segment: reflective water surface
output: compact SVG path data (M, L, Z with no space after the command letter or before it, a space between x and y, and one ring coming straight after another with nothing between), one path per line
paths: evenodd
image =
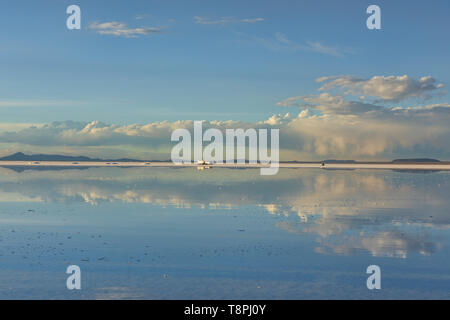
M96 299L319 299L450 298L450 172L399 172L388 170L281 169L276 176L260 176L260 169L225 169L213 168L199 171L194 168L100 168L52 170L36 170L20 168L0 168L0 299L42 299L51 298ZM70 291L66 288L66 267L73 264L80 266L82 273L82 289ZM366 268L373 264L380 266L382 275L382 290L368 290Z

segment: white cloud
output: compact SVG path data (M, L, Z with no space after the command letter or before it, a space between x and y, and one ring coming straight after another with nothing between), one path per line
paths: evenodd
M119 37L132 38L136 38L140 36L147 35L155 33L159 33L162 32L163 27L137 27L133 28L122 22L111 21L113 22L94 22L89 25L89 29L95 30L97 34L106 35L110 35Z
M276 104L278 106L286 107L295 106L301 106L301 103L300 105L299 101L304 98L304 96L297 96L293 97L287 98L281 101Z
M356 101L349 100L343 95L322 91L338 87L352 90L352 93L362 93L383 100L398 100L410 96L420 96L426 92L438 89L439 85L435 85L435 80L431 77L423 77L416 81L406 76L374 77L366 81L352 77L345 77L323 77L315 80L319 83L325 83L320 89L321 93L317 95L297 96L291 97L278 102L276 106L297 106L303 109L297 118L292 120L287 124L288 130L284 129L285 137L281 144L296 146L306 158L308 153L323 157L344 158L379 158L390 159L401 156L442 157L449 160L450 154L450 142L444 137L450 133L448 126L450 122L450 103L445 103L404 107L379 105L375 102L371 104L361 97Z
M406 75L400 76L395 76L374 76L369 79L362 79L351 76L323 77L316 80L319 83L324 83L319 90L324 91L336 88L345 90L349 94L369 96L385 101L398 101L413 97L428 97L439 89L444 88L443 84L437 82L432 76L425 76L418 79L411 78Z
M280 141L281 145L288 149L297 148L302 150L298 156L306 158L310 155L325 158L347 158L366 159L375 158L390 159L402 156L409 157L433 157L450 159L450 141L446 138L450 133L450 104L446 103L407 107L388 107L357 101L351 101L340 95L333 95L329 93L322 93L314 96L298 96L286 99L276 104L280 106L298 106L304 109L298 117L289 121L283 129L285 139Z
M315 96L298 96L285 99L277 103L277 106L298 106L304 108L309 108L319 110L323 114L357 114L387 110L383 107L358 101L349 101L340 95L332 95L328 93L323 93Z
M285 113L287 114L279 114L271 116L270 118L260 123L262 123L267 124L273 126L284 124L290 121L291 117L290 113Z

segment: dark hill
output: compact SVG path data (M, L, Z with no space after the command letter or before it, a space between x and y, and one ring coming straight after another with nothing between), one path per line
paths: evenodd
M71 156L57 155L45 154L27 155L21 152L19 152L14 154L0 158L0 161L60 161L83 162L85 161L90 162L139 162L143 160L129 159L119 159L109 160L93 158L88 157L84 156Z

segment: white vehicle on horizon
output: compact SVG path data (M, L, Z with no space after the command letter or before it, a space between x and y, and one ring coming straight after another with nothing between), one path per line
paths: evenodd
M206 165L212 165L213 163L212 161L198 160L197 163L197 165L201 165L205 166Z

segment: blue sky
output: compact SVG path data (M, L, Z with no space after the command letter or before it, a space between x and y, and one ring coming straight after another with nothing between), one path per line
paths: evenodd
M360 77L369 77L375 75L408 75L414 77L430 75L444 83L449 83L449 55L450 43L448 39L450 3L446 1L433 1L432 7L424 1L375 1L382 8L382 31L370 31L365 26L367 1L179 1L19 1L3 1L0 13L2 45L0 49L0 96L2 101L38 101L37 105L2 107L2 121L15 122L45 122L57 120L99 120L117 123L144 123L150 121L186 119L263 120L269 114L279 111L275 103L287 97L311 93L318 88L314 79L322 76L351 74ZM98 34L88 26L95 21L102 22L116 21L125 23L130 27L163 27L160 33L129 38ZM66 6L77 3L82 9L82 31L66 30ZM308 43L319 44L339 52L338 56L331 54L292 48L296 45L308 47ZM196 24L194 17L201 17L212 21L227 17L237 21L219 24ZM278 47L277 35L287 38L293 45ZM255 23L238 22L238 19L265 19Z
M447 87L450 82L449 1L443 1L338 1L107 1L19 0L2 2L0 10L0 133L9 130L16 132L16 136L0 136L1 154L46 145L55 138L46 136L50 132L67 137L61 130L81 131L88 122L90 130L115 125L124 128L108 127L114 134L132 124L144 125L167 121L173 123L180 120L234 121L240 123L284 125L290 128L310 127L299 139L287 129L284 139L293 143L288 148L300 153L289 153L289 159L312 154L311 158L352 155L362 158L390 158L395 155L417 155L430 152L430 141L445 141L445 121L450 118ZM375 134L368 132L359 135L376 136L387 119L394 124L411 122L411 129L391 132L379 141L348 141L353 137L341 128L355 117L363 124L361 130L373 122ZM82 30L67 30L66 25L66 7L72 4L80 5L82 14ZM371 4L380 5L382 14L382 30L366 29L366 8ZM337 131L328 130L331 136L343 138L334 144L346 146L338 150L333 146L324 147L317 133L330 125ZM56 121L75 121L52 125L46 132L18 133L31 124L46 125ZM448 146L436 145L436 155L450 157ZM422 126L422 135L410 141L404 137L414 136L409 131ZM408 110L400 114L396 108L416 107L414 117ZM398 144L390 145L391 135L396 135ZM62 146L72 145L73 141L60 140ZM322 115L320 124L315 122L315 115ZM71 151L93 154L88 149ZM45 141L35 142L40 133ZM368 143L377 147L367 149L363 146ZM316 82L321 77L329 77L323 82ZM430 125L435 135L428 136ZM88 145L97 150L99 145Z

